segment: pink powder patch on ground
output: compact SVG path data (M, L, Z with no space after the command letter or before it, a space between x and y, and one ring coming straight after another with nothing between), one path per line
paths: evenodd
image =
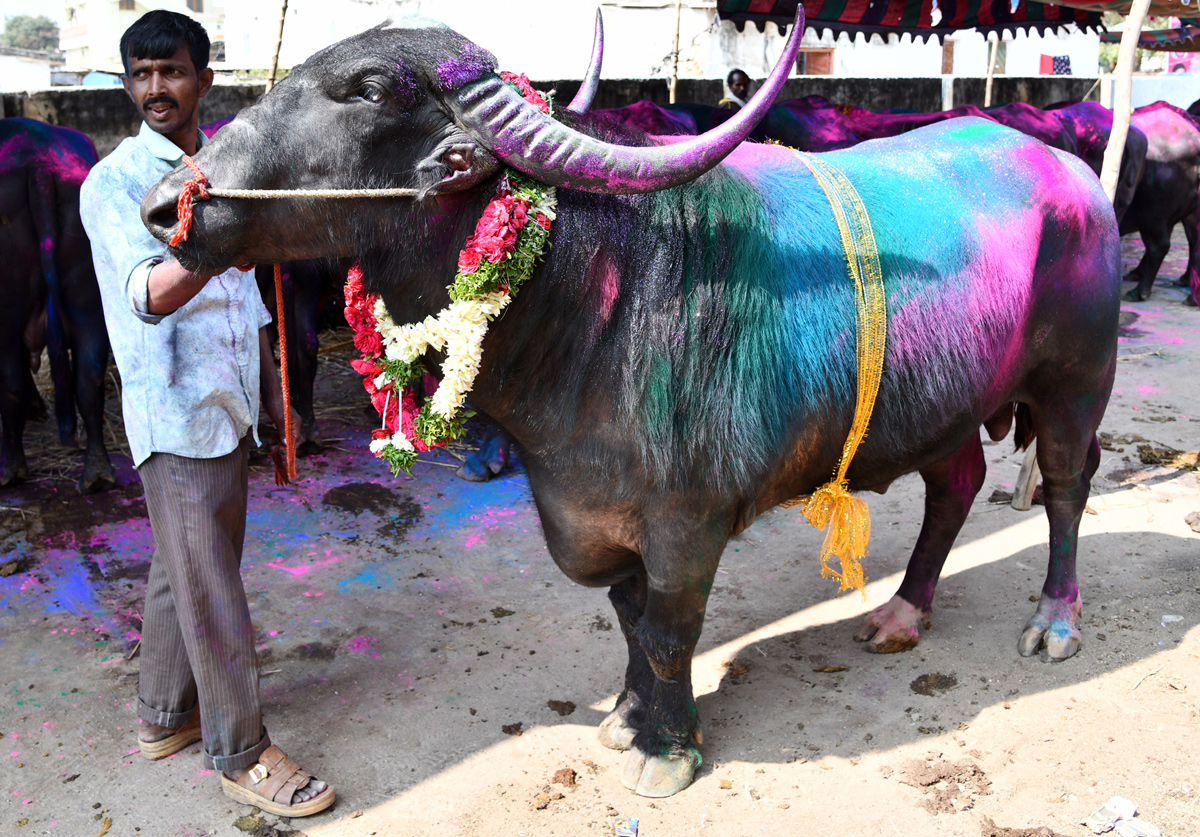
M1144 396L1153 394L1157 394L1161 391L1157 387L1145 384L1139 384L1138 387L1140 395Z
M365 654L371 657L378 658L380 655L372 649L376 640L374 637L360 636L352 639L347 642L347 648L352 651Z

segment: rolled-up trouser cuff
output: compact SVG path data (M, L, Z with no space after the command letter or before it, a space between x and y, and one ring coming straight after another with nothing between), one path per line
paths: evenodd
M137 712L139 718L148 723L174 729L184 726L192 717L196 710L195 706L183 712L171 712L154 709L139 698Z
M264 727L261 739L258 743L240 753L224 756L211 756L206 749L203 759L206 768L226 772L247 768L255 764L262 753L271 746L269 736Z

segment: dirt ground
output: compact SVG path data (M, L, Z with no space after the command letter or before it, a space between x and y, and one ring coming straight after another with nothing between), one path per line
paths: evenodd
M519 468L484 486L459 481L447 453L417 466L415 479L392 480L365 449L369 420L344 348L321 355L320 415L331 449L301 461L298 487L276 488L266 460L255 464L243 575L259 635L264 707L271 736L307 769L337 785L338 803L328 813L290 823L227 801L194 747L154 765L136 755L134 711L141 609L152 544L139 484L126 455L118 455L120 486L103 496L79 497L71 481L82 460L51 443L48 425L32 427L28 449L35 480L0 494L0 658L6 693L0 705L0 833L20 835L465 835L612 835L614 817L636 817L643 835L1086 835L1082 820L1114 794L1134 800L1143 817L1174 837L1200 834L1200 627L1200 538L1184 519L1200 509L1194 450L1200 447L1200 315L1169 282L1184 268L1181 236L1148 303L1124 305L1116 388L1104 423L1105 453L1079 539L1083 648L1075 658L1059 664L1018 657L1015 643L1043 582L1047 531L1043 509L1017 513L1003 502L1022 460L1008 442L987 444L988 478L942 577L931 629L914 652L873 657L850 639L865 613L894 593L920 526L922 489L915 475L868 499L874 522L867 597L842 595L817 572L818 534L785 509L766 514L726 550L695 663L696 694L705 732L704 761L692 788L656 802L634 796L619 784L620 755L599 745L594 731L619 691L625 650L603 590L578 588L559 573L547 555L525 474ZM122 444L115 392L109 405L114 443ZM1126 240L1127 266L1140 254L1139 241Z

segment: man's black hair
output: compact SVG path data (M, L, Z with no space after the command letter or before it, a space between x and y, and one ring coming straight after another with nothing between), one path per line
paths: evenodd
M727 85L731 85L736 74L740 74L744 76L749 80L749 75L740 69L736 68L731 70L727 76L726 83Z
M156 59L170 58L181 46L186 46L195 69L198 74L208 66L210 49L210 38L201 24L185 15L164 10L155 10L144 15L128 28L122 36L119 45L125 73L129 74L131 58Z

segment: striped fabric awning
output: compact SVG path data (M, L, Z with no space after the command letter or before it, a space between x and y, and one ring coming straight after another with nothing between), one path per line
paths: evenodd
M821 34L824 30L889 34L909 34L922 39L932 36L940 38L957 30L974 28L982 32L1052 31L1073 23L1082 30L1103 31L1099 11L1074 8L1074 3L1050 4L1023 0L1013 9L1010 0L936 0L940 15L935 26L935 0L804 0L805 15L809 27ZM793 20L798 0L716 0L720 17L734 22L740 28L748 21L761 28L768 21L785 27Z
M1154 51L1185 52L1200 52L1200 26L1197 21L1182 21L1183 25L1173 29L1144 31L1140 32L1138 48ZM1101 36L1102 43L1120 43L1121 33L1106 33Z

